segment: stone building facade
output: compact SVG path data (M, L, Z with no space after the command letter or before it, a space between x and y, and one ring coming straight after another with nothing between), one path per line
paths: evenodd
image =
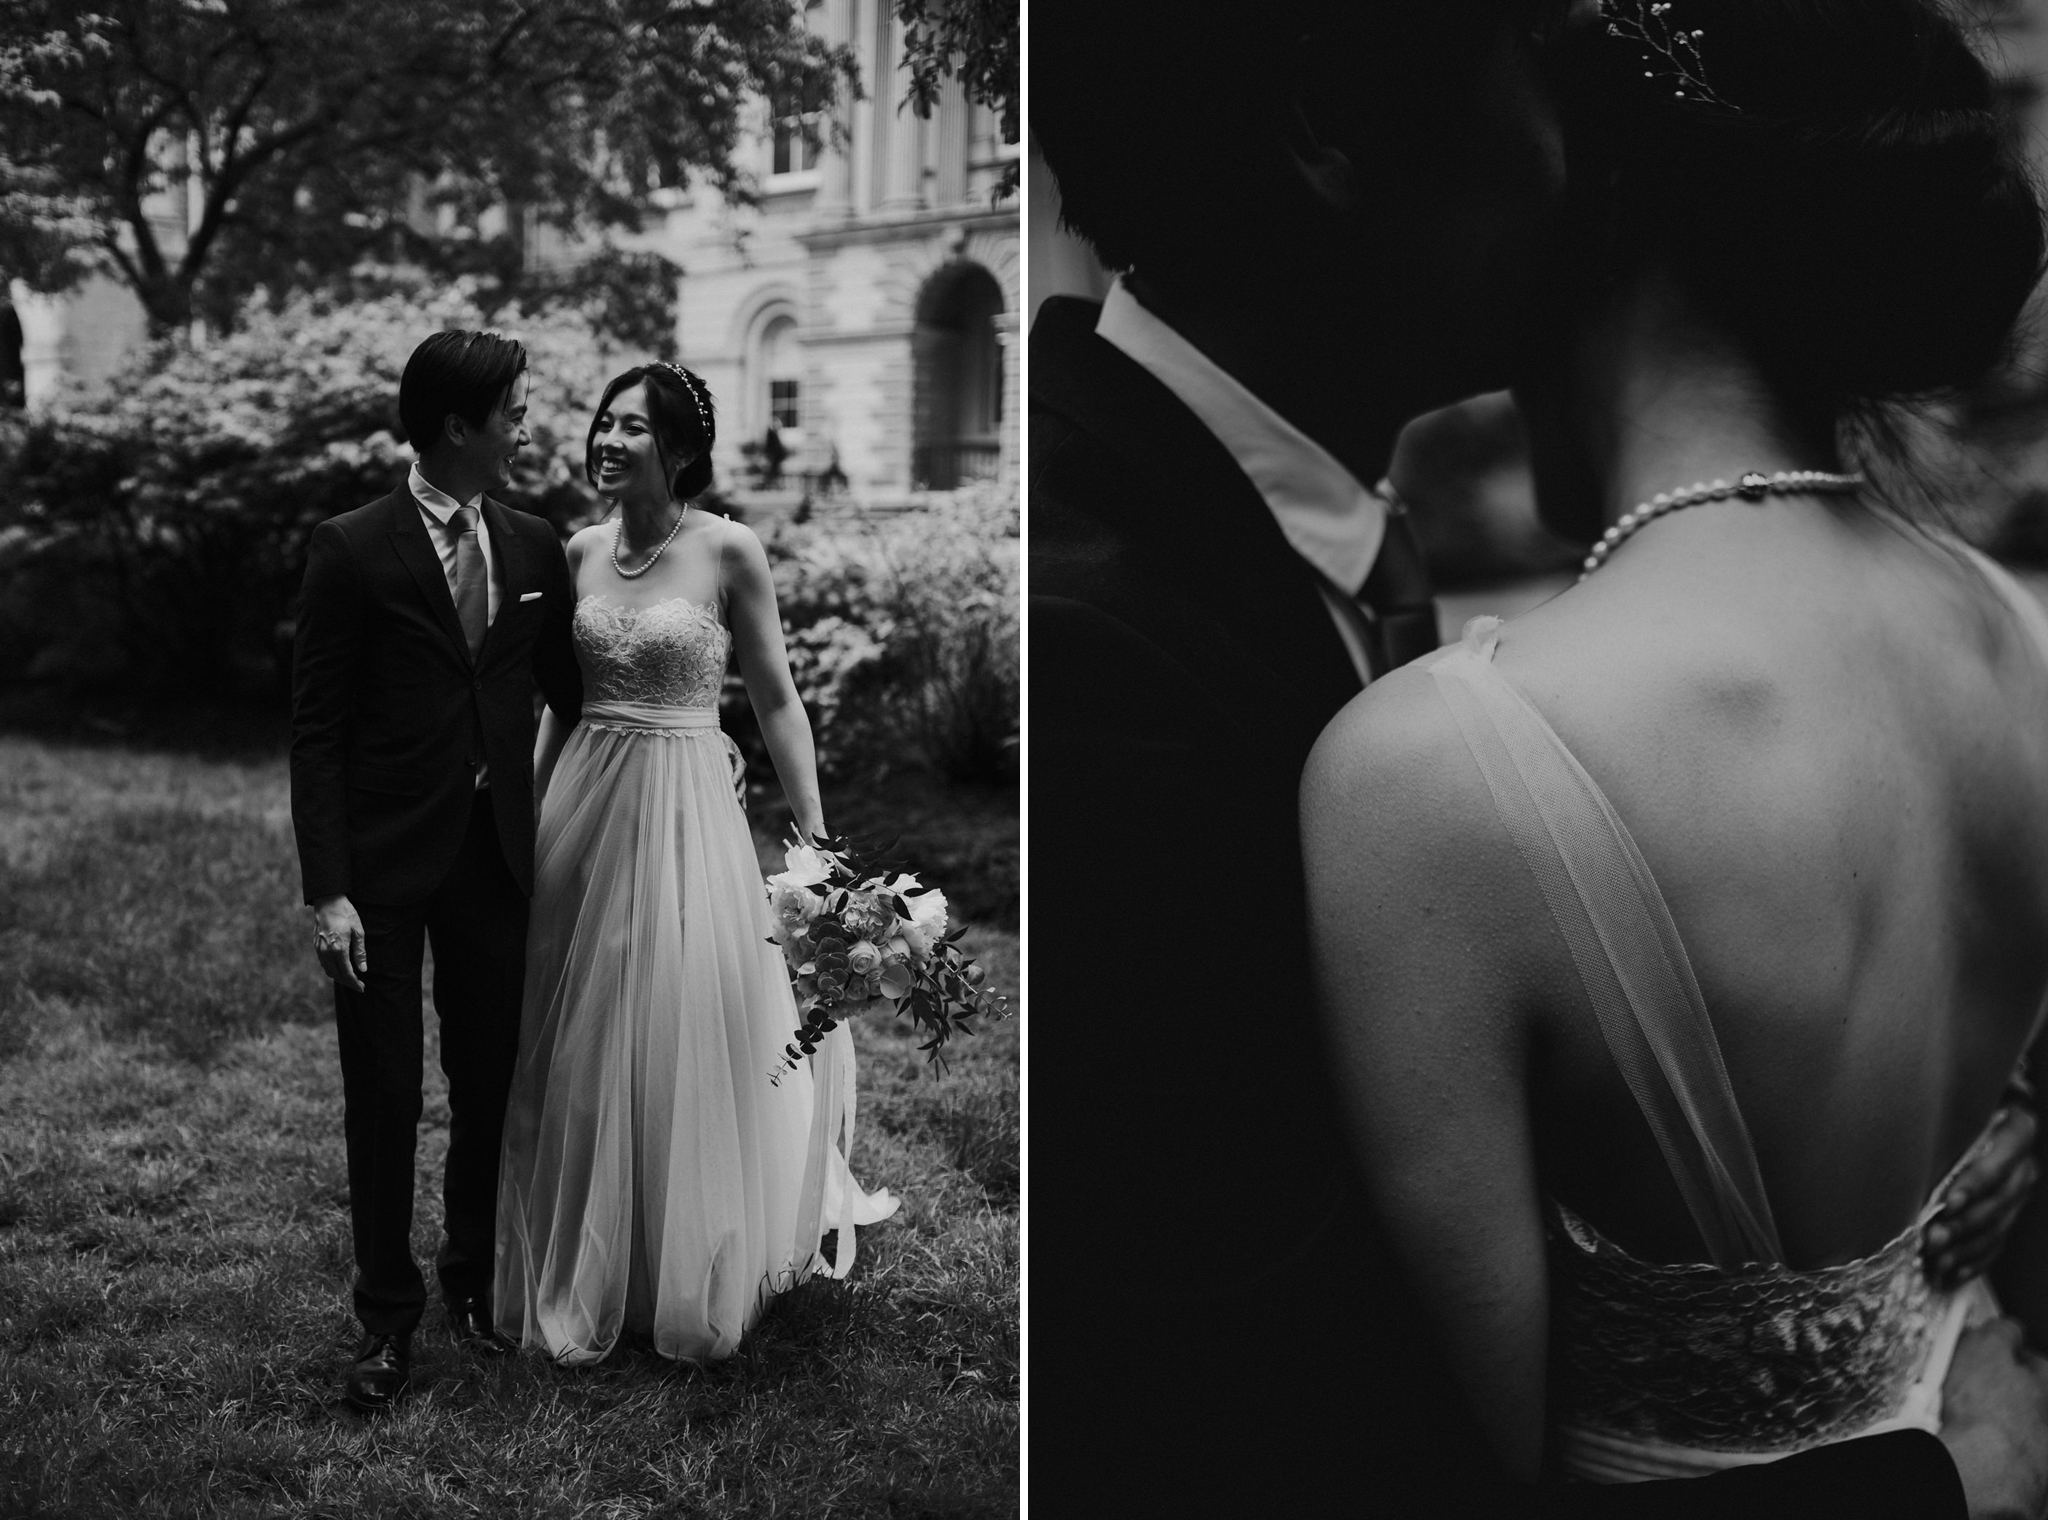
M704 189L672 196L629 247L657 251L681 267L678 333L681 360L704 376L720 406L719 481L741 497L770 497L842 477L853 499L887 505L977 480L1016 478L1022 285L1019 197L992 194L1019 155L994 112L971 103L951 80L928 120L901 106L903 29L886 0L812 0L808 24L856 54L868 98L808 118L760 105L753 148L759 203L739 207ZM772 427L786 456L781 487L763 490L759 451Z

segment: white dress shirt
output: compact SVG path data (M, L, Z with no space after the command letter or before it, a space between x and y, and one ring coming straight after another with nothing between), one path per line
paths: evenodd
M457 537L447 530L451 516L460 507L467 506L475 512L478 543L487 572L487 627L493 622L501 599L501 576L490 545L489 532L481 508L482 493L464 504L428 482L415 461L409 472L408 485L426 520L429 536L436 548L452 597L457 585ZM475 772L475 785L479 790L488 784L488 763L479 755Z
M1261 496L1291 547L1312 569L1327 610L1362 682L1370 682L1370 624L1355 598L1379 553L1385 530L1386 504L1323 448L1141 304L1118 277L1105 298L1095 332L1147 370L1192 411L1226 449Z

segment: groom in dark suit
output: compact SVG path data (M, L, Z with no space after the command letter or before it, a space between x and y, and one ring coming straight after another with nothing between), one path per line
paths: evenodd
M1540 1499L1509 1484L1445 1375L1415 1298L1365 1208L1311 998L1294 799L1310 744L1363 682L1435 645L1426 574L1403 512L1378 491L1400 425L1418 413L1509 382L1512 341L1563 181L1560 142L1541 76L1542 34L1570 8L1561 0L1437 0L1413 4L1041 0L1034 10L1033 129L1062 194L1064 220L1122 274L1103 304L1047 299L1031 331L1030 617L1033 941L1056 974L1062 1036L1033 1045L1032 1496L1059 1516L1534 1514ZM1908 1432L1697 1483L1549 1495L1558 1515L1962 1516L1958 1471L1940 1440ZM2015 1361L2014 1400L2045 1396Z
M478 1350L499 1350L490 1309L499 1144L518 1038L535 826L532 779L536 685L563 720L576 721L582 694L569 634L573 592L563 549L552 526L483 494L506 485L525 432L526 355L520 344L493 334L449 330L426 339L410 358L400 382L400 419L419 456L406 482L378 501L320 524L311 543L295 638L291 796L305 901L313 907L319 962L334 981L356 1271L353 1303L366 1337L344 1381L345 1398L361 1410L385 1409L403 1390L427 1288L410 1249L416 1127L422 1111L424 947L431 940L442 1065L449 1082L450 1131L445 1180L445 1239L436 1267L455 1334Z

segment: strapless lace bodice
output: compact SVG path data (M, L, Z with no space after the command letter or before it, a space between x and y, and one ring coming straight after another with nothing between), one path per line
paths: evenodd
M1778 1266L1728 1273L1710 1264L1676 1265L1645 1262L1616 1246L1564 1206L1553 1203L1550 1230L1556 1417L1566 1426L1705 1450L1789 1451L1841 1439L1895 1416L1925 1363L1949 1303L1922 1271L1920 1222L1868 1257L1832 1268L1801 1272Z
M578 602L574 616L574 639L588 675L586 701L627 702L702 709L716 708L730 653L730 635L713 607L673 597L640 609L588 595Z

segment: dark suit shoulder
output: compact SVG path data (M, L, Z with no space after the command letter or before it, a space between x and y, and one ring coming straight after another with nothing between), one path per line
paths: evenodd
M322 526L332 525L351 541L370 534L388 532L395 526L394 515L398 504L411 500L411 493L402 481L394 490L364 505L326 519Z
M1150 579L1143 547L1134 536L1057 492L1042 489L1033 493L1029 554L1033 593L1114 606L1122 599L1126 589Z
M1061 706L1081 691L1107 686L1151 693L1161 683L1191 682L1193 674L1183 667L1180 652L1161 643L1151 631L1133 624L1099 602L1034 589L1029 599L1033 659L1059 676L1045 685L1044 694L1050 706Z
M512 529L527 537L542 538L559 542L560 536L552 522L542 516L512 506L494 497L485 497L486 501L503 513Z

